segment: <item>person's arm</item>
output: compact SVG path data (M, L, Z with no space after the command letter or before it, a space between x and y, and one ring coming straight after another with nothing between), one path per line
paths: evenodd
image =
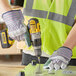
M76 22L73 27L69 33L67 38L62 47L61 47L53 53L46 63L45 62L44 67L45 69L49 68L49 71L53 69L57 70L61 68L61 69L65 69L69 63L70 59L71 61L72 54L72 50L76 45Z
M8 33L11 38L18 41L25 40L25 34L27 30L27 28L24 23L24 17L21 10L14 10L12 9L10 4L9 4L8 0L0 0L0 14L2 14L2 17L8 29Z
M72 50L76 45L76 22L75 24L71 30L64 44L62 45L65 46L71 49Z
M7 12L8 11L12 10L12 9L8 1L9 0L0 0L0 12L3 13Z

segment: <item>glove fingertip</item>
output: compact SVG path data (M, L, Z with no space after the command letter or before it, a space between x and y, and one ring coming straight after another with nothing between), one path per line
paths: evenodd
M54 64L55 71L59 70L60 68L61 67L57 64Z
M47 66L43 66L43 69L49 69L49 67Z
M67 66L67 64L63 63L61 65L61 69L65 69Z

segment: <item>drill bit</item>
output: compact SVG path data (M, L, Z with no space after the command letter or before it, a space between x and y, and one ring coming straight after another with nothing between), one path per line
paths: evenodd
M40 65L40 57L38 57L38 61Z
M40 57L38 57L39 67L39 71L40 69Z
M42 72L40 66L40 57L38 57L39 66L38 67L36 73L37 75L42 74Z
M39 71L41 74L40 62L40 57L38 57L39 67Z

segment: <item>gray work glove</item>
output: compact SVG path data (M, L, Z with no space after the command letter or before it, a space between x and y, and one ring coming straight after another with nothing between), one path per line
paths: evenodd
M22 13L21 10L12 10L7 12L2 15L3 19L6 24L8 29L8 33L11 38L18 41L25 40L25 39L24 35L27 29L25 25L24 24L24 18Z
M49 69L49 71L54 70L52 69L59 70L61 67L61 69L65 69L69 63L69 62L71 59L72 54L72 50L64 46L60 48L54 52L44 65L43 69L44 68L45 69Z

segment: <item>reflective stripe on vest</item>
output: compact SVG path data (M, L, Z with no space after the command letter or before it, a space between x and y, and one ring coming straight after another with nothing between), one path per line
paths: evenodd
M72 26L74 22L74 18L76 13L76 0L72 0L72 3L67 16L66 16L59 14L51 12L49 14L48 19L60 22L66 24L70 26ZM34 0L27 0L26 3L26 8L23 9L23 14L27 16L30 16L42 18L47 18L48 11L39 10L33 9L32 10Z

